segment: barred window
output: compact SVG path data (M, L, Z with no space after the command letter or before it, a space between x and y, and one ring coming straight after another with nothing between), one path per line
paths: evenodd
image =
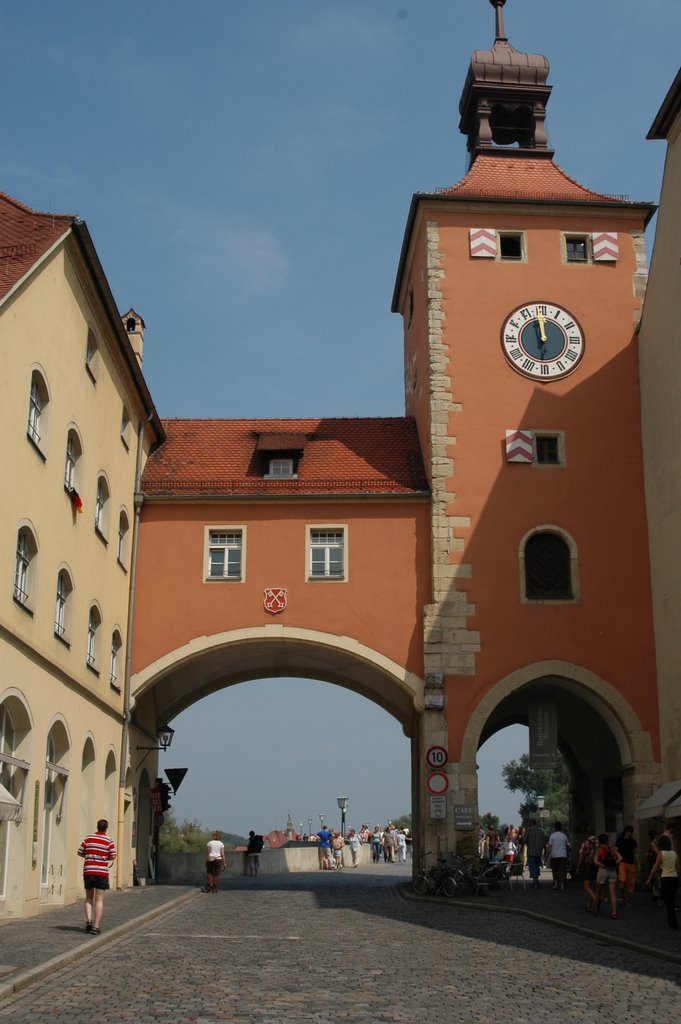
M540 532L532 535L527 541L525 547L525 597L531 600L570 600L574 597L571 576L571 560L568 545L559 535L549 532Z

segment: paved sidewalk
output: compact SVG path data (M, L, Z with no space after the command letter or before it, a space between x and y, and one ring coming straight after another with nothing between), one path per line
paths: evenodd
M325 890L327 902L336 887L342 903L345 898L340 891L348 886L358 890L391 889L409 902L416 901L425 906L432 901L454 918L482 911L492 922L490 936L508 931L503 915L511 915L520 921L536 921L681 966L681 933L667 929L665 911L652 901L648 892L640 892L633 895L631 908L620 908L618 920L611 920L609 904L603 904L599 918L586 913L581 883L567 883L565 891L553 891L549 875L544 875L538 889L517 884L511 892L498 897L419 898L413 894L410 881L411 865L383 865L358 872L319 872L222 880L221 889L277 893ZM93 937L85 932L82 901L28 919L0 922L0 1000L67 964L103 948L156 917L191 900L212 901L210 896L201 894L199 887L161 885L108 892L101 936Z
M200 894L198 887L145 886L107 892L106 896L101 936L94 936L84 931L85 918L82 899L65 907L54 908L26 919L0 921L0 999L71 962L85 956L118 938L129 930Z

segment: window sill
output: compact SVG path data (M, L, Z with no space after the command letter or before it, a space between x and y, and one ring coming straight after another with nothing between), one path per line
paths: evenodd
M121 691L121 686L117 684L118 683L110 681L110 689L116 693L120 695Z
M307 577L307 582L344 582L346 579L345 575L330 575L320 576L312 575Z
M54 636L57 641L64 646L67 650L71 650L71 645L69 641L65 637L61 635L56 631L54 631Z
M18 598L13 594L13 600L15 605L21 609L27 615L32 618L34 617L34 613L27 603L25 603Z
M93 384L96 385L97 379L93 370L90 365L86 360L85 364L85 369Z
M100 677L100 672L95 665L86 662L86 669L98 678Z
M122 562L120 558L117 558L117 563L120 568L126 575L128 574L128 570L126 566L123 561Z
M31 435L30 432L27 431L26 437L32 447L44 464L46 462L46 456L39 444Z
M210 576L205 577L204 582L209 583L239 583L244 582L244 578L241 576Z
M108 541L106 537L100 528L96 524L94 528L95 533L98 537L105 547L108 547Z

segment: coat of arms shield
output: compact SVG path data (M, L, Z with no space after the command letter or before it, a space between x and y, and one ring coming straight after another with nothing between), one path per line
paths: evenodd
M281 612L287 607L287 588L283 587L270 587L264 589L264 606L267 611L274 614Z

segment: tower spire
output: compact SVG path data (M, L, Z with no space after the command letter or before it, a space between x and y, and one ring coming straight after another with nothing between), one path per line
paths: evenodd
M495 8L495 41L506 41L508 37L505 30L503 8L507 0L490 0L491 5Z

